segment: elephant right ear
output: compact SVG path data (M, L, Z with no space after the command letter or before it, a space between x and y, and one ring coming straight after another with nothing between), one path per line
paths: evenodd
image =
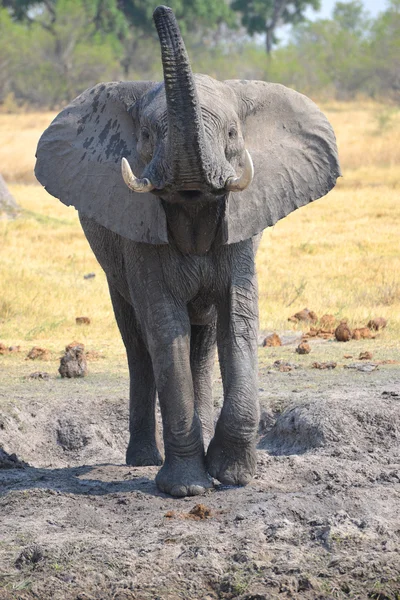
M225 82L236 95L246 146L253 160L255 176L252 182L243 192L230 194L227 201L224 223L224 242L230 244L249 238L275 223L296 209L325 195L333 188L340 173L335 135L326 117L310 99L280 84L257 81L232 81Z
M152 82L112 82L100 84L84 92L59 114L40 138L37 150L36 177L45 187L47 191L67 205L73 205L81 213L114 232L134 241L156 244L168 243L166 219L160 200L151 193L135 193L129 190L123 180L121 172L121 159L126 156L136 174L140 174L145 167L136 151L137 137L130 108L147 92L160 85Z

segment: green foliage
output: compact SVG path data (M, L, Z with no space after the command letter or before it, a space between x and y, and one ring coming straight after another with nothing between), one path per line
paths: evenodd
M316 10L320 8L320 0L254 0L250 2L247 0L233 0L231 7L235 10L241 12L242 16L242 23L250 35L257 33L266 33L266 47L267 53L271 52L273 45L277 43L276 33L276 29L279 25L286 24L297 24L301 22L305 19L304 13L307 8L311 7Z
M360 93L375 97L400 99L400 0L389 0L386 9L373 20L364 10L361 0L337 1L331 19L305 20L304 12L307 7L317 8L320 0L233 0L231 8L225 0L169 0L183 31L194 71L207 73L219 79L239 78L262 79L279 82L311 95L349 99ZM130 79L160 80L162 73L159 48L152 20L154 1L145 0L0 0L0 103L5 111L23 105L55 108L68 102L86 88L101 80ZM276 42L276 28L283 23L292 23L293 29L289 43L273 50L267 57L263 46L248 36L265 32L269 51ZM238 10L241 14L243 27L237 27Z

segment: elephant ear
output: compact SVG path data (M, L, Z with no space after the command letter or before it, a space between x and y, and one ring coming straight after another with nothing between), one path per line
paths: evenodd
M140 174L144 167L136 151L137 137L130 108L142 95L158 85L151 82L112 82L98 85L84 92L59 114L40 138L37 150L36 177L45 187L47 191L67 205L72 205L83 214L116 233L135 241L157 244L168 243L165 214L158 198L148 193L139 194L129 190L123 180L121 173L121 158L127 157L135 173Z
M335 135L327 119L313 102L303 95L281 85L256 81L225 81L227 85L234 91L238 99L239 109L246 146L252 156L255 174L251 185L241 193L232 193L228 196L225 217L224 243L234 243L248 238L262 231L298 208L325 195L333 188L340 173Z

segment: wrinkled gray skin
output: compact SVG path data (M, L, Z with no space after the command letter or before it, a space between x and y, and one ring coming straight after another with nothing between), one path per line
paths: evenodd
M218 82L206 76L192 74L183 42L171 9L159 6L153 14L160 39L165 83L137 82L101 84L81 95L57 117L38 143L36 175L51 194L78 208L83 229L108 281L115 315L126 348L130 374L130 440L125 461L131 465L162 465L156 479L159 489L175 496L202 494L211 484L210 475L223 483L245 485L255 473L255 441L259 416L257 394L257 341L258 317L255 255L261 231L295 209L327 193L334 185L339 172L334 134L327 120L310 100L282 86L260 82ZM217 346L224 388L224 404L214 433L212 409L212 371ZM255 178L246 190L236 193L225 191L228 178L240 176L243 167L245 146L250 151L255 167ZM148 178L155 187L152 193L131 193L120 176L121 157L127 158L136 176ZM165 454L164 464L160 453L155 420L156 391L161 405Z

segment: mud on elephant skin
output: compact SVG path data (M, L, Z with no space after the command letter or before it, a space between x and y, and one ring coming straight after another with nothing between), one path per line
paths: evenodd
M340 174L334 133L325 117L309 99L281 85L255 81L217 81L205 75L194 75L174 16L170 8L159 6L153 14L160 41L164 82L116 82L100 84L84 92L60 113L40 139L37 152L36 176L50 194L77 208L85 234L107 276L114 312L126 349L130 373L130 440L127 452L128 465L162 465L156 479L159 489L176 496L199 494L212 485L211 476L224 483L245 485L255 472L255 444L259 414L257 392L257 345L258 313L255 256L261 231L296 209L328 193ZM218 351L224 390L224 405L213 432L211 381L216 347ZM156 392L162 412L165 462L160 455L155 418Z

